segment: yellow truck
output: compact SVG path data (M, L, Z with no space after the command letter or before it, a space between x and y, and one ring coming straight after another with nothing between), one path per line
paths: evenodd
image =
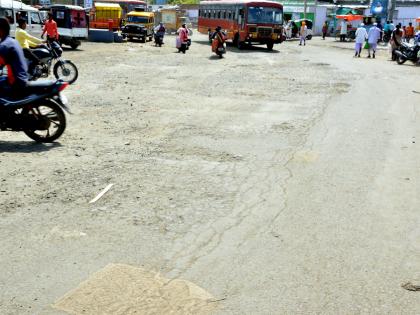
M90 13L90 20L89 27L95 29L108 29L117 30L121 27L122 13L122 9L120 5L115 3L107 3L95 2L94 7Z
M132 40L133 38L137 38L143 42L147 40L151 41L153 37L154 28L155 22L155 17L153 12L136 11L132 11L127 14L127 18L126 25L122 29L122 33L123 37Z

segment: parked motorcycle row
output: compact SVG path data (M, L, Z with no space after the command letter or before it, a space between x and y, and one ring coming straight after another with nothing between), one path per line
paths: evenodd
M44 143L54 142L62 135L66 127L66 121L65 112L69 113L68 102L62 91L77 80L78 76L78 68L69 60L62 59L63 50L57 42L47 42L46 44L32 50L33 54L41 61L35 64L28 60L28 66L29 82L23 93L11 91L9 85L7 77L7 68L3 68L0 78L0 89L2 93L0 95L0 131L12 131L23 132L29 137L37 142ZM48 78L51 73L51 69L56 81L35 81L41 78Z

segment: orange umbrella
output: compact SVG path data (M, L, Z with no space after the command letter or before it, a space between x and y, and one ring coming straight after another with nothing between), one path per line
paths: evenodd
M347 19L348 21L363 20L363 16L361 15L336 15L336 18L339 19Z

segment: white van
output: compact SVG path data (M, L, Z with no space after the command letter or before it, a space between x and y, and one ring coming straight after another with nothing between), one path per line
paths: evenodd
M17 20L20 18L25 18L27 21L27 31L32 35L39 38L41 37L43 26L43 21L38 10L21 2L10 0L0 0L0 17L4 17L8 19L10 23L11 29L10 35L15 38L15 32L17 25Z

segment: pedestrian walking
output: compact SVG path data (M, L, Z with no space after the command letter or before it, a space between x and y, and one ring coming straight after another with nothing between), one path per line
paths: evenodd
M325 40L327 33L328 29L328 25L327 22L324 22L322 29L322 36L323 40Z
M372 57L375 58L376 51L378 42L380 40L381 34L381 30L377 27L377 23L374 23L372 27L370 29L368 33L368 46L369 44L368 53L368 58L371 58L371 51L372 49L373 53Z
M302 42L305 46L306 45L307 29L306 23L303 21L302 21L300 30L299 35L300 33L300 41L299 45L302 45Z
M362 22L359 27L357 29L355 35L356 36L355 41L355 57L359 57L360 58L362 47L364 43L368 38L368 34L364 26L365 26Z
M53 15L50 11L48 14L48 18L45 22L43 32L41 36L42 39L45 33L47 34L47 41L51 41L50 42L54 41L58 41L59 37L58 29L57 28L57 23L54 21L53 16Z
M347 35L347 29L348 27L347 23L347 19L345 19L341 22L340 35L340 42L345 42Z
M292 25L291 21L288 21L285 28L286 39L291 39L292 37Z
M406 40L406 26L402 26L402 33L403 33L402 37L402 41L405 42Z
M407 42L409 43L414 37L414 28L411 22L410 22L408 26L407 25L406 30L405 37Z

